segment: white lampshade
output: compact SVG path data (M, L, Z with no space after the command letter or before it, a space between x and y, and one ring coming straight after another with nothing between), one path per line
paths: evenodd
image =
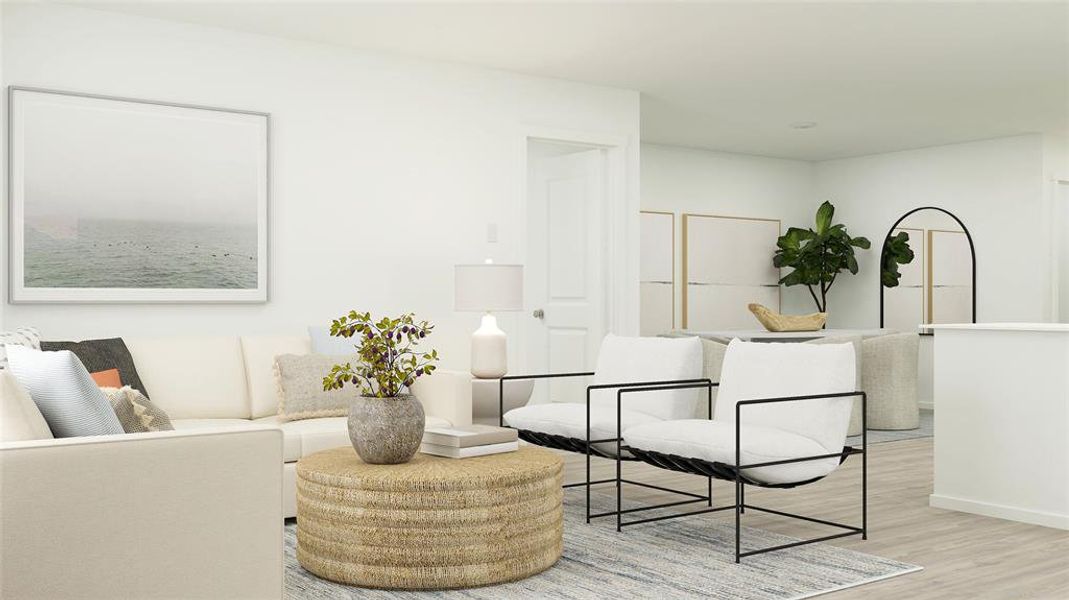
M462 311L488 312L493 311L517 311L523 309L523 266L503 264L469 264L455 266L455 310Z

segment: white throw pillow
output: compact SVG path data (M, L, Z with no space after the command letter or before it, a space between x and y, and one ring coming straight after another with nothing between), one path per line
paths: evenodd
M51 439L53 435L39 409L27 393L19 384L12 374L0 369L0 442L8 442L44 439Z
M595 384L671 381L701 378L703 365L702 345L698 338L624 337L610 334L605 337L600 348L594 379ZM622 407L661 419L686 419L695 417L699 398L705 398L705 390L686 389L658 392L644 392L623 394ZM618 389L593 390L591 397L591 404L616 410ZM585 402L585 397L570 401Z
M10 332L0 332L0 370L5 369L8 363L6 351L6 345L16 345L34 349L40 350L40 334L35 328L29 327L22 327Z
M77 357L71 351L45 352L19 346L8 346L9 370L27 392L39 409L53 434L58 438L125 433L106 397Z

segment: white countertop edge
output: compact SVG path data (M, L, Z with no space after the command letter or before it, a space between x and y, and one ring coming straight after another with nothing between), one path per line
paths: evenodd
M922 325L918 329L945 330L971 330L994 331L1012 331L1069 333L1069 324L1065 323L978 323L974 324L968 323L960 324L938 324Z

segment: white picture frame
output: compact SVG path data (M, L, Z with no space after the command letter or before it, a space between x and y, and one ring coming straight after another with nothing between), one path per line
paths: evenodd
M8 87L8 267L9 301L13 303L262 303L268 301L268 230L270 114L266 113L15 86Z

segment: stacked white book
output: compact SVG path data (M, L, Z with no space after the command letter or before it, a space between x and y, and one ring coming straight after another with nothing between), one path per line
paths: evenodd
M513 429L486 425L472 425L468 426L429 428L425 430L420 451L427 454L453 458L466 458L514 451L518 450L517 430Z

